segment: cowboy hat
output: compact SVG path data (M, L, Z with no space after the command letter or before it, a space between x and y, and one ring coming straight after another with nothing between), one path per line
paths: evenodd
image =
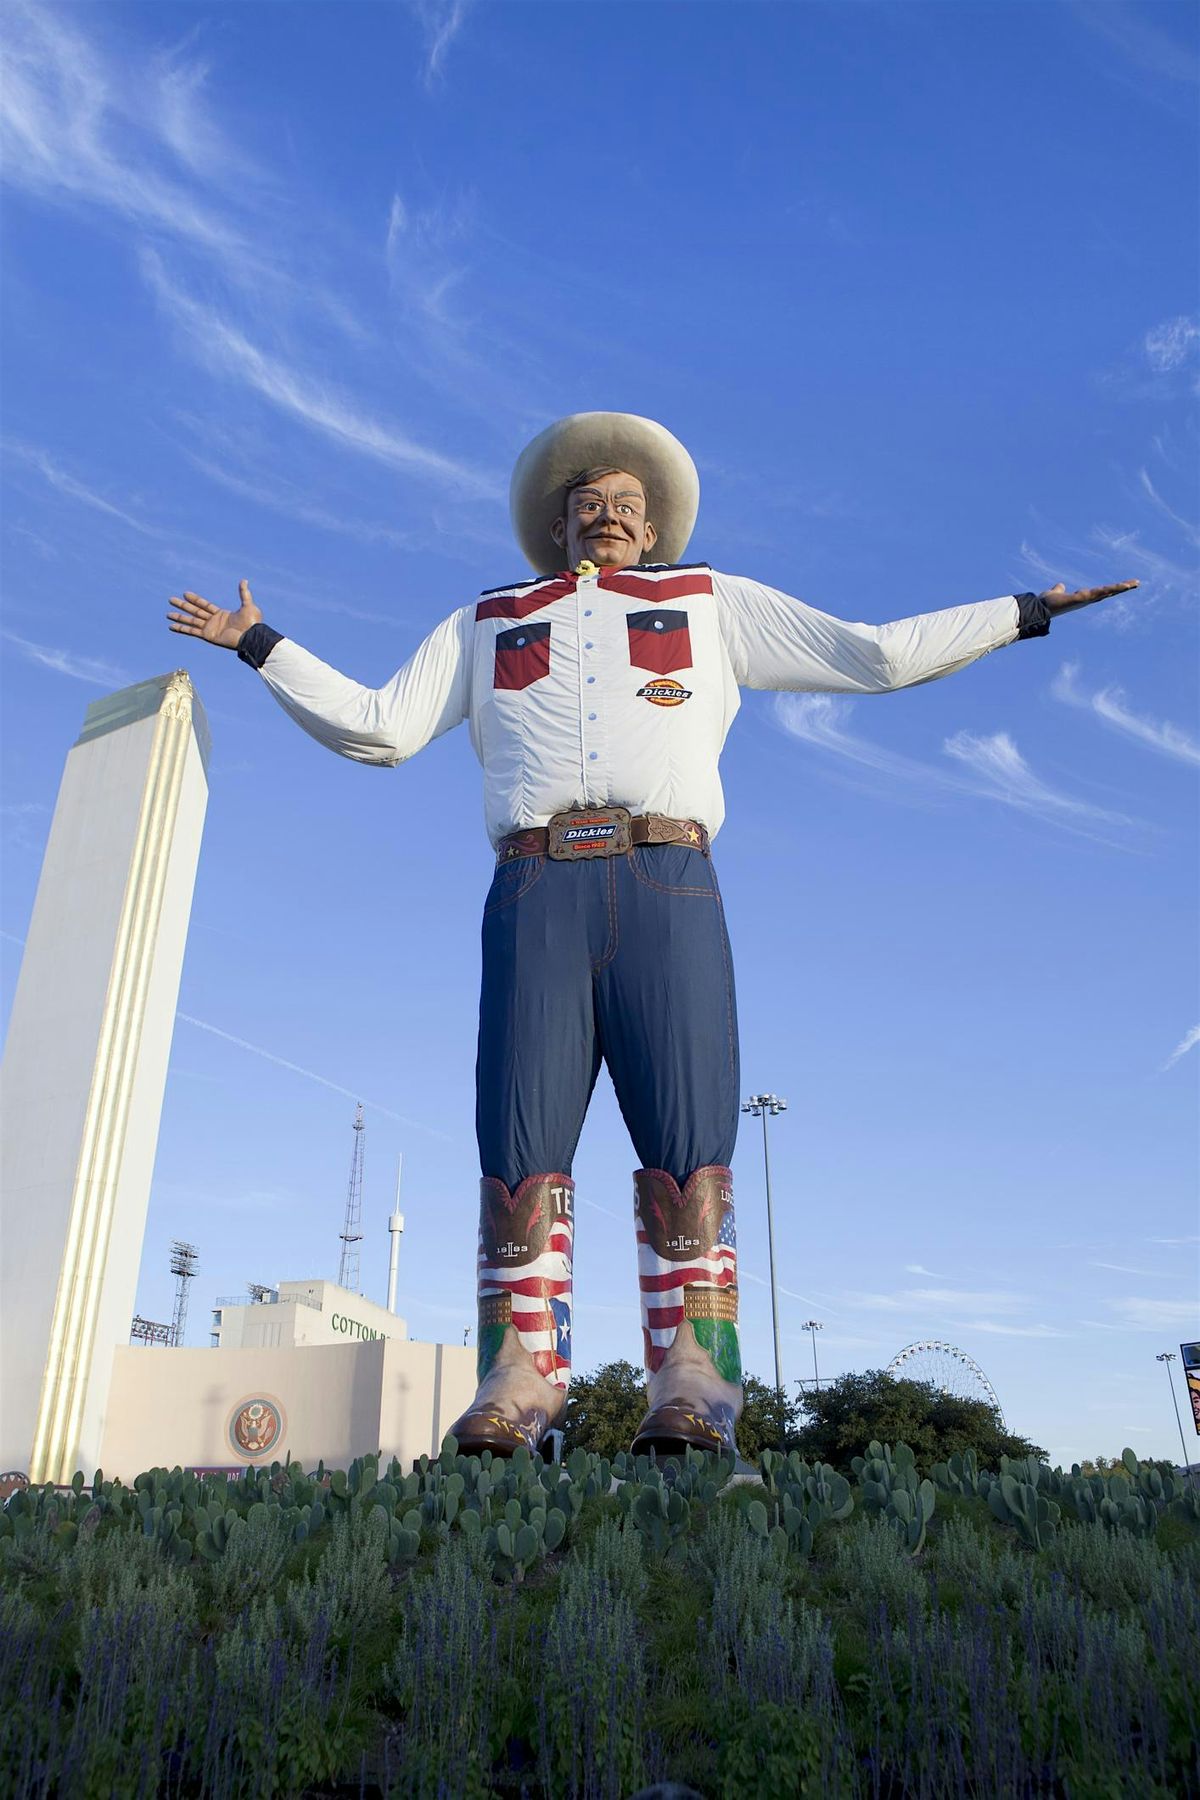
M649 518L656 528L655 560L672 563L681 558L695 523L699 501L699 478L691 455L671 433L653 420L625 413L587 412L564 417L541 432L522 452L514 468L510 492L510 510L515 536L527 559L539 573L553 573L563 566L563 552L551 534L552 523L563 516L567 484L585 470L603 467L627 471L641 479L647 496Z

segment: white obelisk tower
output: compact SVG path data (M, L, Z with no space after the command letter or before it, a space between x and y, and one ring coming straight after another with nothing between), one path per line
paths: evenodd
M92 704L67 762L50 831L10 1021L3 1076L4 1116L0 1147L0 1468L27 1470L32 1481L68 1482L78 1467L90 1477L98 1459L115 1345L128 1343L182 963L207 797L208 728L186 671L178 671L117 692Z

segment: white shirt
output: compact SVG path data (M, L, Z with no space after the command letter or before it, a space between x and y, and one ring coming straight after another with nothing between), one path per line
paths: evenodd
M739 687L873 695L939 678L1018 638L1020 608L1012 595L875 626L842 621L757 582L694 564L545 577L491 592L442 621L387 684L377 690L352 681L285 637L262 662L261 675L286 711L319 742L354 760L394 767L465 719L483 769L486 826L493 845L512 830L545 825L553 813L582 805L621 805L633 812L700 820L715 837L725 815L718 759L740 703Z

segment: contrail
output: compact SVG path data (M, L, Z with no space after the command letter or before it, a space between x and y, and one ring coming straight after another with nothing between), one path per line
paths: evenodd
M291 1072L295 1073L365 1106L408 1127L425 1133L445 1143L455 1142L450 1136L364 1097L360 1093L346 1088L311 1070L304 1068L265 1049L200 1019L181 1011L176 1014L177 1018Z
M583 1195L576 1195L580 1203L622 1224L626 1222L625 1218L606 1207L589 1199Z
M1163 1066L1160 1072L1164 1072L1172 1067L1179 1059L1200 1042L1200 1026L1196 1026L1189 1031L1175 1048Z
M798 1299L805 1304L815 1306L823 1303L813 1300L810 1296L806 1296L777 1283L777 1291L787 1297ZM739 1271L740 1279L765 1287L768 1283L765 1278L750 1272L743 1266ZM825 1307L827 1313L831 1310Z
M456 1142L452 1137L378 1103L364 1098L360 1093L346 1088L313 1071L306 1069L263 1048L191 1015L177 1011L176 1018L215 1036L276 1065L319 1084L412 1129L420 1131L444 1143ZM0 927L0 936L24 948L25 940Z

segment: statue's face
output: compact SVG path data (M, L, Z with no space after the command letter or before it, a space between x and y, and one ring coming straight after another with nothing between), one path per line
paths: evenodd
M647 517L646 496L640 479L626 471L607 472L569 492L565 518L555 521L552 531L556 542L566 550L569 567L574 568L582 561L589 560L598 566L617 569L636 564L656 541L656 530Z

